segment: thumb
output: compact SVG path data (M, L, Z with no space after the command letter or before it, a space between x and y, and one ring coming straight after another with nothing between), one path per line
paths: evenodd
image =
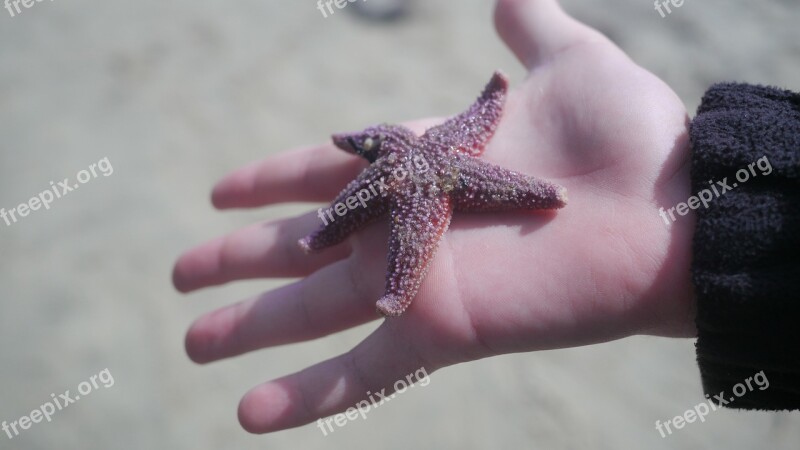
M497 0L495 11L495 26L499 35L524 66L531 69L546 62L559 52L575 44L606 39L600 33L569 16L560 6L556 0Z

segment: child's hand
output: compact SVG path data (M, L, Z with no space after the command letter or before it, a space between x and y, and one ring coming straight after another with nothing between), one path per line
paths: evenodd
M511 169L558 183L568 188L569 205L555 213L456 214L417 297L402 317L389 319L350 352L255 388L243 398L238 415L244 428L256 433L298 426L352 407L370 391L390 390L395 381L424 366L429 373L444 366L498 354L590 344L639 333L688 337L694 334L692 297L689 270L693 216L679 216L669 227L658 212L689 198L687 116L681 101L662 81L638 66L602 35L564 15L554 0L498 0L496 26L508 46L530 70L530 78L510 92L503 119L483 158ZM383 292L388 230L385 219L354 234L348 242L316 255L304 255L296 241L320 225L317 213L249 227L186 252L175 265L174 284L183 292L245 278L298 276L304 279L202 317L189 329L186 344L191 359L204 363L265 347L318 338L376 319L375 303ZM327 145L284 153L234 172L215 186L213 200L218 208L253 207L291 201L330 201L364 166L362 160Z

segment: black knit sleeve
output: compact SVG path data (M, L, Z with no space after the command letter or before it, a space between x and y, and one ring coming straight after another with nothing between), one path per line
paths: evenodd
M691 177L693 193L707 190L708 206L697 208L697 223L693 241L692 277L697 299L697 357L706 395L725 406L749 409L800 409L800 94L773 88L741 84L717 84L706 93L690 128L692 155Z

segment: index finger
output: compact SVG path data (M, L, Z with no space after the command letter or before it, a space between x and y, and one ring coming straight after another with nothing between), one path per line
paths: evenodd
M230 173L216 184L212 192L212 204L219 209L257 207L281 202L302 201L315 202L330 199L367 165L366 161L337 149L330 144L293 150L268 157L263 160L249 164Z
M212 192L212 202L218 209L258 207L277 203L298 201L307 202L321 202L330 200L350 181L368 165L365 160L338 149L331 144L326 144L293 150L268 157L261 161L249 164L230 173L217 183ZM404 124L419 135L428 127L442 121L437 119L425 119Z

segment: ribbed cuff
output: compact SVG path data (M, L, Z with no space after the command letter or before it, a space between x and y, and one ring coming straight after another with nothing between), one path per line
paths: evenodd
M706 208L697 208L697 223L693 243L692 277L697 299L697 357L705 392L712 399L721 393L728 407L750 409L800 409L800 176L800 95L768 87L739 84L717 84L707 91L690 128L692 152L692 191L697 194L706 189L711 198Z

